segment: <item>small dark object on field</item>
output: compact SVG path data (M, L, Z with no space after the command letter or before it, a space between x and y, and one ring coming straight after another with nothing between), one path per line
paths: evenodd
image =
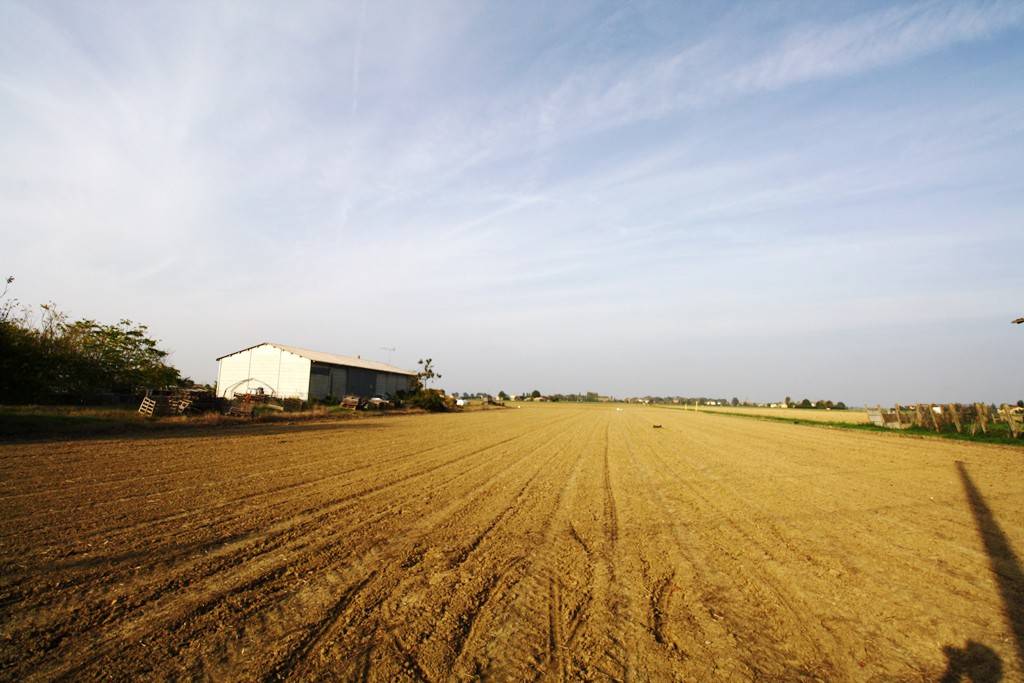
M655 424L654 423L653 428L658 429L658 428L662 428L662 425L660 424Z

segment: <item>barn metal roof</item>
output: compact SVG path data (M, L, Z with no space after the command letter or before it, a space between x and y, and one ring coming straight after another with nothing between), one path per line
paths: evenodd
M355 357L327 353L271 342L262 342L257 344L217 358L218 361L226 357L265 345L269 345L308 359L321 363L366 369L409 376L416 376L416 372L399 368L388 364Z

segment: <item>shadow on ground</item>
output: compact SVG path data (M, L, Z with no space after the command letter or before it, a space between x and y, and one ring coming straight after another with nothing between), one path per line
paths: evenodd
M1024 666L1024 571L1006 535L996 520L991 510L967 471L963 462L958 461L956 465L982 542L989 560L989 564L998 586L1007 622L1012 632L1019 662ZM941 679L941 683L955 683L966 680L972 683L995 683L1001 680L1003 675L1002 661L997 653L983 644L968 640L964 647L947 646L943 648L947 661L947 667Z
M939 682L943 683L959 683L965 679L974 683L996 683L1002 679L1002 661L996 652L984 645L968 640L964 648L957 648L950 646L943 647L943 651L947 658L947 668Z
M388 418L401 415L397 413L353 417L345 416L338 417L332 416L293 419L283 418L263 422L240 419L212 424L186 421L117 422L87 417L71 417L55 420L49 416L18 416L14 418L0 416L0 443L28 443L87 440L132 440L187 439L207 437L225 437L260 436L307 431L329 431L368 428L384 428Z

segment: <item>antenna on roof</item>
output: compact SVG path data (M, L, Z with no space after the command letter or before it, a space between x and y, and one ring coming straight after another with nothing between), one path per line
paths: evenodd
M389 352L388 359L388 363L390 366L391 362L391 355L396 349L395 347L391 347L384 346L380 347L381 350L385 350Z

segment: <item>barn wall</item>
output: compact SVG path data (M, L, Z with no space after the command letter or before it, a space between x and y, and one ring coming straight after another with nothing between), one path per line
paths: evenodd
M375 395L384 397L393 394L389 389L389 384L393 386L393 380L389 383L389 379L391 376L386 373L377 373L375 384Z
M269 347L279 352L280 364L280 377L277 390L277 396L299 398L305 400L309 398L308 394L310 383L311 360L279 349Z
M218 360L218 366L217 377L215 387L215 395L222 396L221 388L225 386L222 378L223 374L224 367L223 360Z
M330 372L329 395L339 399L344 397L347 393L347 377L346 368L340 367L332 366Z
M262 345L257 347L228 356L219 360L218 382L217 391L218 395L230 398L236 392L250 392L260 388L279 397L296 397L304 400L308 398L310 365L309 360L269 345Z
M235 392L251 392L260 387L278 397L293 397L305 400L333 397L338 399L349 394L364 396L394 396L397 392L411 388L412 377L354 367L346 367L317 363L269 344L264 344L223 358L219 361L217 391L219 396L232 397Z
M392 394L396 393L399 391L408 391L412 388L413 378L403 375L389 374L389 387Z
M250 353L246 351L220 359L219 366L217 392L218 396L231 398L236 391L246 391L248 387L246 381L250 376L249 371Z
M309 398L314 399L323 399L329 397L339 399L347 395L393 397L398 390L406 390L410 385L410 380L405 376L359 368L334 366L313 362L310 377Z
M261 387L268 393L278 394L281 358L281 351L271 346L263 345L250 350L249 383L249 390L253 391Z
M309 387L309 398L318 400L326 398L329 394L330 390L330 367L319 363L312 363L310 374Z
M362 368L353 368L347 368L347 392L354 395L368 397L376 395L376 372Z
M403 375L388 373L377 373L376 384L376 395L388 397L393 397L399 391L407 391L411 385L411 378Z

